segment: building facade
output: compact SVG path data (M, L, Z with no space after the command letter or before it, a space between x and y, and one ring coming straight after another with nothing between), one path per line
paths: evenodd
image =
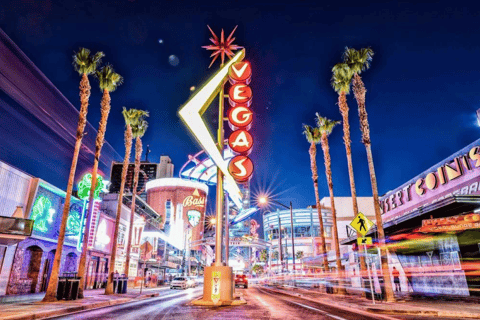
M140 165L140 173L137 191L139 196L146 201L147 197L146 188L146 182L161 178L169 178L173 177L174 166L171 160L168 156L161 156L159 163L146 162L142 161ZM114 193L118 193L120 190L122 176L123 162L112 162L111 173L111 179L109 188L109 192ZM125 193L132 193L134 180L134 170L135 164L130 162L127 172L127 177L125 183Z
M148 182L146 187L147 191L147 202L162 218L162 222L166 227L167 234L175 234L176 236L171 239L177 247L184 247L180 243L185 243L185 236L188 228L192 242L203 238L205 213L207 203L208 187L206 184L178 178L164 178ZM200 250L200 247L191 249L195 250Z
M480 282L478 278L477 266L480 259L479 245L480 241L480 214L480 190L479 186L480 170L480 139L479 139L391 191L380 198L383 224L389 249L389 264L391 273L394 267L399 273L401 291L424 295L466 296L479 294ZM372 268L379 271L380 265L378 256L372 248L371 253ZM376 238L376 228L372 228L367 236ZM350 245L356 241L353 237L342 242ZM381 280L381 275L375 272L376 283Z

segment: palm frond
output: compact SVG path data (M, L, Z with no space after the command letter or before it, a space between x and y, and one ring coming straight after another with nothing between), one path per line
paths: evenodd
M342 122L338 121L331 120L325 117L323 117L318 113L316 113L316 121L318 129L320 132L320 134L326 133L328 137L331 133L334 127L341 123Z
M303 134L305 135L308 142L311 143L319 144L321 141L321 135L317 127L311 127L313 126L303 124L303 128L304 128Z
M97 68L101 63L101 59L105 56L103 52L98 52L92 56L90 50L85 48L80 48L78 52L74 53L73 58L73 65L75 70L81 75L85 74L88 75L94 74L96 72Z
M124 117L125 121L125 123L131 126L135 126L139 125L140 122L144 120L144 118L149 116L149 112L147 111L136 109L131 109L127 110L124 106L123 109L122 113Z
M106 90L110 92L112 92L116 90L118 86L122 84L123 82L123 77L114 71L113 67L110 65L106 65L96 72L96 77L99 81L99 86L102 91Z
M139 137L139 138L143 137L148 127L148 123L146 120L142 119L143 120L139 121L133 125L132 126L132 132L133 138L135 138Z
M371 48L363 48L359 50L352 48L346 47L342 57L344 62L347 63L353 72L359 74L365 70L369 69L374 53Z
M332 69L332 73L331 84L334 89L337 93L344 92L347 94L350 92L350 85L353 74L348 64L344 63L337 63Z

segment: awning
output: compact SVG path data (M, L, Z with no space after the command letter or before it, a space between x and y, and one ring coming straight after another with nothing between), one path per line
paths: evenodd
M421 206L409 213L394 220L388 222L384 224L384 229L387 235L388 232L392 233L399 229L412 229L421 226L422 222L426 215L431 216L435 218L453 216L465 212L473 211L476 209L480 208L480 196L453 195L429 205ZM356 235L355 237L351 237L341 241L341 245L348 245L356 242L357 240ZM376 238L377 230L376 226L373 226L369 231L366 236Z

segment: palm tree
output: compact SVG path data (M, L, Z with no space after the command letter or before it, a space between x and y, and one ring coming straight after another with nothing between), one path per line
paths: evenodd
M387 249L385 246L385 236L379 203L379 199L377 183L371 148L371 143L368 119L365 104L366 89L360 75L361 72L367 70L370 66L373 55L373 50L369 48L363 48L359 50L346 47L343 57L344 62L348 65L353 74L353 81L352 83L354 95L357 102L360 122L360 127L362 135L362 142L365 146L366 150L372 190L374 203L375 214L377 225L377 229L380 246L382 271L385 284L386 297L389 302L395 301L391 280L388 264Z
M125 153L122 171L122 176L118 199L116 217L111 257L109 269L109 276L107 281L107 285L105 290L105 294L114 294L113 280L115 265L118 234L121 214L122 202L128 169L130 162L130 158L132 143L132 125L136 126L149 112L135 109L126 110L124 106L122 114L123 114L125 121Z
M328 137L331 133L334 127L341 123L338 121L334 121L321 116L316 112L316 119L318 128L320 132L321 138L321 144L324 155L325 167L325 172L327 180L328 185L331 204L333 227L334 247L335 245L336 263L337 269L339 276L342 274L342 267L340 257L340 251L338 233L336 212L334 200L333 186L331 166L331 159L330 155ZM338 293L343 294L345 293L345 289L341 286L339 287Z
M116 73L110 65L103 66L101 70L96 72L96 76L99 81L99 86L103 93L101 104L101 117L96 138L96 145L94 163L92 174L92 180L89 198L87 214L87 221L83 239L83 243L78 272L79 276L81 277L79 287L79 298L83 298L84 285L85 281L86 259L88 240L88 231L90 227L90 223L93 210L94 200L94 193L97 181L97 175L99 160L104 141L108 117L111 107L111 102L110 93L116 90L118 86L123 83L123 77Z
M347 102L346 96L350 91L350 85L352 77L352 72L347 64L343 63L339 63L334 66L332 70L333 76L332 74L331 85L338 94L338 104L343 121L343 128L344 134L343 138L346 150L347 162L352 199L353 213L354 218L359 214L357 199L353 167L349 120L349 108ZM360 267L363 275L367 270L367 269L364 255L360 255ZM358 233L357 233L357 238L362 236Z
M309 152L310 158L310 162L315 195L316 199L316 206L317 208L320 227L320 236L322 241L321 248L321 254L323 257L323 266L325 271L328 271L328 262L326 246L325 239L323 219L322 217L320 200L318 188L318 173L316 161L316 145L321 142L321 136L318 128L315 128L308 125L303 125L304 129L303 133L305 134L307 140L310 144Z
M133 226L134 222L135 208L136 199L138 184L140 168L140 164L141 156L143 150L141 138L143 137L147 129L148 125L146 120L143 119L134 126L132 126L133 136L136 140L135 147L135 160L134 179L134 183L132 195L131 211L129 228L126 255L126 261L124 273L128 276L130 262L132 239ZM148 116L148 112L146 112L145 116Z
M76 139L71 167L69 177L65 201L63 210L56 251L49 283L43 301L48 302L56 301L57 287L58 278L60 270L62 253L65 235L66 225L68 218L70 208L70 204L74 181L78 158L84 134L84 129L87 121L86 119L88 108L91 87L89 81L88 76L95 73L98 66L104 56L104 52L97 52L94 56L90 55L90 50L85 48L80 48L79 52L75 53L73 57L73 63L75 70L81 75L80 88L80 98L81 106L79 114L79 118L76 135Z

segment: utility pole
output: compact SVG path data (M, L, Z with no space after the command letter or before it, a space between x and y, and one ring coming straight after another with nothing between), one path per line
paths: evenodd
M279 252L280 266L281 264L280 270L281 274L283 271L283 260L282 243L282 238L281 225L281 221L279 213L279 211L277 208L278 227L279 241Z

